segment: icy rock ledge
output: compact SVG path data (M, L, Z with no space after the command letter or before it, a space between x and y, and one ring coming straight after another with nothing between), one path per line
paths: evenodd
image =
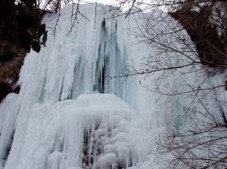
M128 105L119 98L111 94L92 94L90 95L82 95L76 100L68 100L56 103L36 104L32 109L25 141L23 145L21 155L15 168L20 169L26 169L30 168L35 169L115 169L130 167L142 159L140 159L142 150L136 144L146 141L146 136L141 133L147 133L141 130L134 122L138 115ZM12 162L10 159L8 162ZM138 133L140 133L139 138Z

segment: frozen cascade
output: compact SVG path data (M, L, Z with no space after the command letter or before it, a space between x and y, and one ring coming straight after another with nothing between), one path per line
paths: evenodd
M141 68L141 59L157 54L156 49L141 42L128 30L133 30L143 22L143 17L138 14L126 18L123 16L112 19L110 11L112 7L97 5L97 10L94 4L80 5L80 11L87 19L78 14L78 20L73 27L71 18L72 6L66 6L61 12L60 18L56 15L47 15L43 22L48 25L48 40L46 45L39 54L32 52L26 57L20 76L21 89L19 95L11 94L0 104L0 169L121 169L125 168L136 169L158 169L162 164L157 163L155 158L155 139L161 132L174 126L176 129L181 127L181 122L178 117L178 113L183 108L182 104L187 96L175 97L172 101L166 98L157 101L159 95L149 92L140 85L139 80L143 79L143 85L152 86L154 81L161 76L158 73L150 77L138 76L120 77L133 66L136 70ZM166 77L160 88L170 89L170 83L176 89L182 89L186 82L203 82L202 77L191 74L187 77L178 72ZM160 20L158 27L165 30L172 26ZM169 17L162 11L153 11L157 18ZM171 58L176 57L177 53L168 53L167 61L171 63ZM181 49L176 39L174 45ZM162 53L161 57L166 57L166 53ZM170 23L176 26L176 22L172 21ZM162 40L168 41L168 37Z
M0 168L2 164L5 169L75 169L81 168L92 169L109 169L129 168L147 160L151 150L151 146L146 127L136 111L131 108L124 102L126 102L138 111L137 98L136 78L114 78L124 74L126 70L128 56L142 46L132 47L125 42L129 41L136 42L127 32L127 28L133 20L128 18L127 24L123 24L125 18L111 19L104 19L109 16L106 12L111 7L105 7L99 4L99 9L95 15L95 9L93 5L82 5L81 12L90 19L96 16L96 19L88 21L79 15L79 23L75 25L69 34L71 27L70 14L71 6L67 6L62 12L58 23L56 20L58 16L54 15L47 16L43 21L48 23L49 31L49 36L46 47L38 54L33 52L27 56L20 75L21 90L19 95L10 95L5 99L1 105L1 121L5 121L0 126ZM98 93L112 93L116 95L106 94L80 95L83 94ZM56 23L57 22L57 33L52 35ZM115 96L121 97L121 100Z

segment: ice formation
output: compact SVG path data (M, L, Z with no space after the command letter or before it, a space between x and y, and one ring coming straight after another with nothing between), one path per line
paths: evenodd
M78 18L78 23L71 28L72 24L71 17L71 6L66 7L61 11L61 15L58 22L57 15L47 16L44 21L49 26L49 35L47 46L39 54L33 53L29 54L26 59L20 75L21 90L19 95L12 94L7 97L1 105L0 146L0 168L9 169L74 169L86 168L99 169L129 168L147 160L148 156L151 151L151 146L146 127L138 113L136 79L124 77L116 78L125 74L129 55L138 50L143 54L141 47L145 45L130 46L136 42L132 36L128 34L127 29L130 25L130 23L134 23L132 18L125 21L123 17L116 19L107 19L109 7L99 5L96 12L93 5L82 5L81 11L90 21L80 16ZM111 94L97 94L99 93L113 93ZM53 34L55 30L57 33Z
M27 56L20 74L21 91L18 95L10 93L0 106L0 169L120 169L124 168L139 169L145 169L158 168L161 164L157 164L154 159L155 149L155 136L172 121L179 128L177 109L181 109L177 103L184 98L176 98L171 101L167 99L157 102L158 95L148 92L138 82L144 76L123 76L133 64L134 68L140 69L141 59L155 53L155 49L140 41L131 33L143 20L138 13L127 18L123 16L115 18L108 12L112 7L100 5L82 5L79 10L85 17L78 15L78 21L73 26L72 11L72 6L67 6L61 11L61 15L48 15L43 22L48 24L49 32L47 47L43 48L39 54L33 52ZM181 82L172 83L177 89L181 89L183 81L182 76L172 76L166 78L164 87L168 89L169 82L175 82L181 77ZM143 82L148 85L152 85L155 78L147 78ZM192 81L201 81L200 77L196 77ZM163 28L166 23L159 22ZM159 15L162 11L154 11ZM194 78L193 74L188 78ZM172 54L167 56L171 58Z

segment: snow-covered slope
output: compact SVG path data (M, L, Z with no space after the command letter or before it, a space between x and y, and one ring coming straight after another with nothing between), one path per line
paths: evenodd
M154 81L161 74L143 79L145 76L122 76L128 71L141 68L141 60L155 54L156 50L135 37L133 33L143 21L143 16L139 14L133 15L127 18L123 17L111 18L110 7L99 5L82 5L79 10L85 17L79 15L73 27L72 6L66 6L61 12L60 18L56 15L47 16L44 21L47 25L49 32L47 47L43 48L39 54L33 52L27 56L20 75L21 90L19 95L12 94L7 97L0 106L0 168L9 169L115 169L123 168L142 169L160 168L161 164L157 165L155 158L155 137L168 126L178 125L178 111L184 109L177 104L186 97L177 97L173 100L166 99L157 101L158 95L147 91L139 82L143 80L143 85L154 85ZM180 90L185 80L180 76L168 76L163 83L163 87L169 89L169 83ZM198 77L191 75L192 81L203 81ZM160 15L167 15L160 11L153 11ZM177 54L169 54L168 59ZM160 22L161 26L166 29L164 23ZM96 94L98 93L110 93L108 94ZM181 82L176 80L181 78ZM172 21L173 25L177 23Z

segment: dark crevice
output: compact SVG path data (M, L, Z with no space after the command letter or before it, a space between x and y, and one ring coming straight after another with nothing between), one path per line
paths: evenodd
M14 91L12 89L11 86L6 83L0 83L0 102L10 93Z
M4 153L3 160L6 161L7 161L9 155L11 150L12 145L14 138L15 130L14 130L11 135L11 137L10 141L7 146L5 150L5 155Z
M59 98L59 99L57 100L62 101L62 95L64 84L64 78L63 78L60 91ZM65 100L64 97L63 100Z

